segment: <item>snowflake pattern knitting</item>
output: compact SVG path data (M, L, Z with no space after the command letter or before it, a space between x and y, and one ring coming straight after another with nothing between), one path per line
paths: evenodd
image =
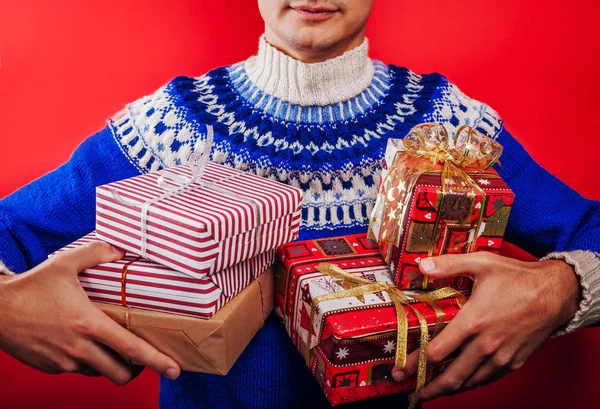
M374 73L370 85L351 99L326 106L293 104L262 91L248 77L244 62L216 69L198 78L177 77L153 94L135 101L111 119L110 124L116 139L133 163L143 172L154 171L183 163L192 151L204 148L203 124L212 124L216 130L210 158L215 162L283 182L303 189L303 228L306 233L338 230L359 231L366 229L377 192L381 164L388 137L402 137L416 124L428 121L445 123L451 132L460 125L467 124L495 138L502 129L502 122L496 113L486 105L467 97L444 77L438 74L418 75L406 69L373 61Z

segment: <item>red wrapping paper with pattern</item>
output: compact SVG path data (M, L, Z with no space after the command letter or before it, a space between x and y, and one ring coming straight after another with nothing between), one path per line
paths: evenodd
M485 251L498 254L503 241L503 237L514 200L514 194L506 184L493 169L470 176L485 194L485 199L480 193L471 198L460 195L447 194L441 207L441 172L433 172L422 175L417 179L410 201L410 209L403 223L404 233L401 237L400 246L392 246L390 268L397 286L401 289L434 289L449 286L459 290L469 290L472 286L472 281L465 277L431 280L423 286L423 276L418 267L420 259L428 257L429 244L437 219L440 233L436 241L434 255L449 254L460 254L470 252ZM473 247L469 249L470 237L474 232L474 227L481 215L482 226ZM459 225L454 220L464 220Z
M183 187L177 184L178 180L193 180L193 172L189 165L183 165L100 186L96 189L96 229L98 238L126 250L195 278L203 278L295 239L298 235L301 216L301 190L279 182L209 162L204 169L201 179Z
M416 152L407 152L405 140L392 138L388 142L384 159L378 197L371 216L370 237L379 241L380 250L390 267L396 286L401 289L435 289L449 286L459 290L469 290L472 286L472 280L460 277L434 281L424 277L418 267L420 260L429 256L484 251L499 253L511 209L514 202L514 194L493 168L470 171L468 167L458 173L448 170L442 164L432 165L431 160L418 157L431 148L439 157L449 153L441 148L439 137L447 138L445 128L423 124L424 129L430 129L433 133L424 133L417 125L407 137L412 136L409 146L416 141L418 148ZM465 126L457 135L467 147L464 137L475 138L470 143L475 146L496 142ZM397 207L385 204L400 196L402 212L396 211ZM395 222L391 230L385 219ZM449 169L463 166L459 163L448 168ZM392 175L403 175L397 181ZM384 234L392 238L383 239Z
M377 243L367 238L366 233L333 238L295 242L281 246L278 250L279 264L276 269L276 311L292 340L306 360L309 367L321 386L331 404L335 405L387 395L414 390L416 379L398 383L391 379L391 370L394 365L396 342L397 319L394 306L386 292L320 302L311 329L309 325L313 299L324 294L348 289L348 285L318 271L317 267L322 261L337 265L347 272L372 281L393 283L389 269L379 252ZM415 315L409 307L405 307L408 318L408 353L419 347L419 324ZM454 298L435 302L445 313L445 323L449 322L460 309ZM426 303L413 303L424 316L432 333L436 320L435 311ZM437 367L435 373L443 369L451 360L447 360Z

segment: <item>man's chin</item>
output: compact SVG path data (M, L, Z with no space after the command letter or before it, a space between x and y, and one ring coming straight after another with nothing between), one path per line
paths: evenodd
M298 50L313 51L319 52L320 51L325 51L329 49L337 43L335 34L334 36L331 30L327 30L326 28L318 27L301 27L292 32L289 39L291 44Z

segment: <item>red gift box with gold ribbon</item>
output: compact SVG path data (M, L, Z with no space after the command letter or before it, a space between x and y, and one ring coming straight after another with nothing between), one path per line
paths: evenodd
M415 377L399 384L391 379L391 369L395 366L402 366L407 354L419 348L422 342L421 329L425 327L426 338L435 336L457 313L464 298L456 298L453 290L441 296L427 298L432 292L401 292L396 289L388 267L378 250L378 245L364 234L296 242L281 246L278 250L279 264L276 268L276 311L291 338L324 391L329 401L333 405L414 390L416 383ZM443 369L450 360L437 367L436 371Z
M514 202L514 193L491 166L497 162L503 148L495 141L469 127L461 127L451 141L444 126L436 124L423 124L416 127L403 139L390 139L386 151L379 194L371 218L369 236L378 242L381 252L391 269L396 285L401 289L434 289L449 286L461 290L471 289L472 283L470 279L462 277L432 281L422 275L418 266L421 259L442 254L457 254L481 251L499 253L511 209Z

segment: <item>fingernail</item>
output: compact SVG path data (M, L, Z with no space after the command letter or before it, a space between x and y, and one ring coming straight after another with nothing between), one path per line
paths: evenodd
M430 258L426 258L422 260L421 260L420 264L422 268L425 272L430 272L434 270L435 268L435 262Z
M401 382L402 381L406 378L405 374L401 370L395 369L393 370L392 371L392 375L393 379L397 382Z
M114 253L119 254L120 254L120 255L124 253L124 250L118 248L118 247L111 245L111 248Z
M171 380L174 380L178 378L178 371L174 368L170 368L165 372L164 376Z

